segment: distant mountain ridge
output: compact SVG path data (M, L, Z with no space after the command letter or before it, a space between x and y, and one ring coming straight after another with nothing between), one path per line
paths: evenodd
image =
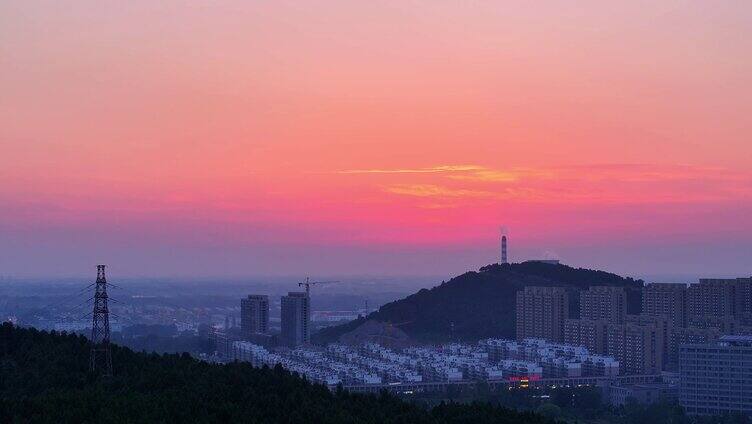
M344 324L324 329L313 336L316 343L338 342L342 336L354 331L368 320L396 326L416 342L433 343L452 341L473 341L489 337L515 338L516 306L516 292L527 286L558 286L570 289L570 316L577 317L579 312L579 291L595 285L625 287L628 302L627 313L639 313L640 309L642 280L636 280L603 271L571 267L566 265L535 262L495 265L482 266L479 271L467 272L430 289L423 289L407 297L384 305L377 311L357 320Z

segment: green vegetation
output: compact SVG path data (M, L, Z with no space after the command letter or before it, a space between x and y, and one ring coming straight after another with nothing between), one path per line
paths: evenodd
M602 398L600 389L593 387L542 389L502 389L491 392L487 386L479 385L473 390L450 393L426 393L412 396L410 401L429 407L448 400L454 402L469 402L481 400L495 406L508 407L520 411L533 411L538 415L554 419L561 423L584 424L752 424L750 417L739 414L702 417L686 415L683 409L676 401L667 399L649 405L639 404L629 399L625 406L612 407L607 400Z
M272 368L257 368L241 363L222 365L209 364L192 359L189 355L137 353L114 344L112 352L116 375L109 378L100 378L88 372L89 344L83 336L43 332L32 329L20 329L4 323L0 328L0 422L70 422L74 423L99 422L204 422L293 423L523 423L544 423L552 421L532 413L520 413L485 403L460 404L456 403L441 403L429 409L403 401L387 394L376 396L350 394L340 390L333 393L323 386L311 383L278 367Z
M336 341L344 334L352 331L369 319L387 323L400 324L399 329L405 332L415 341L432 343L451 341L472 341L488 337L514 338L515 332L516 312L515 308L516 292L527 286L558 286L570 288L570 315L575 318L579 312L579 291L593 285L619 286L626 288L628 299L628 313L639 313L642 282L602 271L539 263L518 263L520 264L490 265L482 268L477 272L468 272L430 289L424 289L403 299L386 304L366 317L338 326L327 328L314 335L314 341L325 343Z

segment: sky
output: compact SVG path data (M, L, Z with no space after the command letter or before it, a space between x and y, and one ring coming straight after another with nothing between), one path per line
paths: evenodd
M364 275L453 275L498 261L500 227L508 229L511 261L557 257L566 263L629 275L672 274L732 276L752 273L752 1L447 1L443 0L154 2L145 0L73 2L7 0L0 2L0 275L28 276L90 275L101 262L122 276Z

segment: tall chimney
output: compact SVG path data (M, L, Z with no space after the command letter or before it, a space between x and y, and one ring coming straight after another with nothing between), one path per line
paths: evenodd
M508 264L507 253L507 236L504 234L502 234L501 241L501 264Z

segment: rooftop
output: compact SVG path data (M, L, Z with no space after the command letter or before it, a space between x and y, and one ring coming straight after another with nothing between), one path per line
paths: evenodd
M722 344L726 344L732 346L743 346L752 347L752 336L748 335L725 335L720 338L719 342Z

